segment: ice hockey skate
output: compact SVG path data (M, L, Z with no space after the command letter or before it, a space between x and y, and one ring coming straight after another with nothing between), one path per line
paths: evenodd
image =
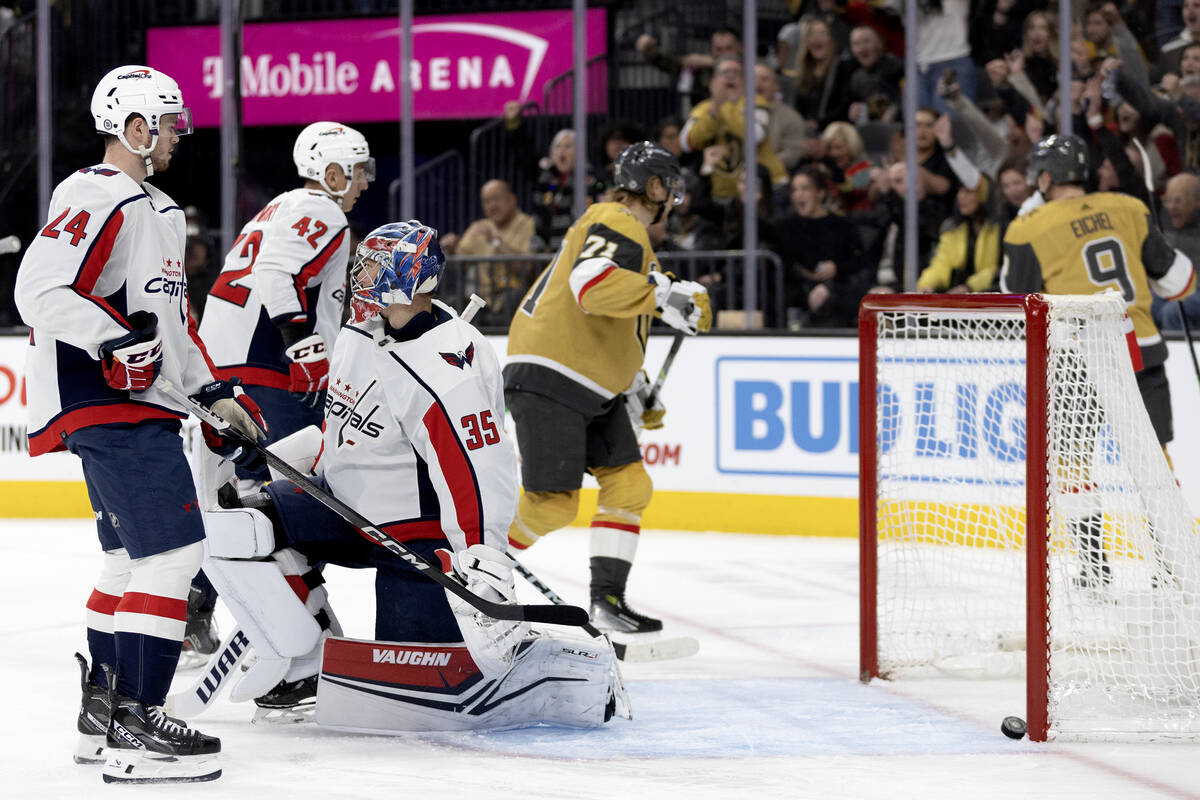
M318 676L314 675L294 681L282 681L264 695L257 697L254 701L257 708L253 719L253 723L264 722L276 723L291 722L311 722L315 710L318 682Z
M107 757L102 777L106 783L178 783L211 781L222 775L218 761L220 739L203 734L168 716L161 707L150 707L140 701L114 694L110 697L112 710L106 735ZM110 685L115 685L115 678L110 674Z
M638 613L628 606L623 593L610 593L592 597L589 612L591 623L600 630L618 633L637 634L659 632L664 627L661 620Z
M89 669L86 657L76 652L75 657L80 665L82 693L81 705L77 721L79 736L72 759L78 764L100 764L105 762L105 739L110 713L110 704L107 690L94 684L89 681Z
M216 652L220 644L220 638L214 615L214 609L203 609L204 592L195 586L191 586L187 607L187 620L178 669L184 670L198 668L205 665L212 654Z

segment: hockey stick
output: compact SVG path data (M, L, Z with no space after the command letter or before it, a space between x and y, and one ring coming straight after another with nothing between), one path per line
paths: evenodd
M1147 201L1152 221L1161 234L1162 228L1155 203L1153 183L1148 156L1143 146L1135 135L1131 139L1142 158L1144 183L1148 193ZM1194 339L1192 335L1186 309L1181 298L1177 303L1181 319L1182 327L1197 380L1200 384L1200 361L1196 355Z
M379 529L366 518L315 483L285 460L258 442L242 434L214 412L185 394L166 378L159 377L155 383L158 388L179 402L200 420L207 423L223 436L231 438L256 451L273 467L299 488L348 522L367 538L399 557L426 577L438 583L483 613L495 619L532 622L580 627L588 623L587 611L576 606L504 604L490 601L471 592L460 578L443 573L439 567Z
M695 638L684 637L640 643L626 643L614 641L590 623L580 627L594 638L605 638L609 640L618 659L627 662L640 662L675 659L691 656L698 652L699 644ZM520 562L513 558L516 571L555 605L565 605L565 601L539 578Z
M658 375L648 394L644 404L647 409L651 408L657 399L667 375L681 347L684 337L684 332L676 332L670 348L659 371Z
M189 718L198 715L208 708L228 684L230 675L235 672L248 653L250 643L240 626L228 634L206 664L203 672L188 689L169 695L164 705L167 715Z

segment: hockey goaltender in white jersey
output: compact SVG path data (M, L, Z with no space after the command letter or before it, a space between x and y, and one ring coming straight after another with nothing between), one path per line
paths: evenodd
M629 711L608 640L535 633L524 623L488 618L371 541L289 481L276 480L261 495L240 498L240 508L210 511L207 571L255 648L259 661L233 689L235 698L249 696L279 680L259 706L285 709L316 693L316 722L344 729L386 731L492 728L547 723L587 728ZM318 471L328 490L405 546L460 576L471 591L493 602L515 603L514 563L503 551L518 496L515 446L503 427L503 391L497 356L481 333L431 296L445 264L435 230L414 221L384 226L363 238L352 271L352 321L341 330L334 349ZM283 572L258 559L282 545L312 561L376 569L376 641L358 642L322 633L323 621L285 588Z

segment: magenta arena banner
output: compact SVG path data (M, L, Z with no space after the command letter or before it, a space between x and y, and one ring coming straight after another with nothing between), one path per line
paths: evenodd
M303 124L324 118L350 123L399 119L399 19L389 18L246 24L240 73L245 125ZM413 61L411 65L415 119L481 118L501 115L505 101L541 102L546 83L571 70L573 33L571 11L537 11L511 13L416 17L413 26ZM177 79L198 127L218 126L223 82L218 25L149 29L147 36L148 64ZM587 57L606 52L606 17L603 9L587 10ZM604 97L589 86L589 97Z

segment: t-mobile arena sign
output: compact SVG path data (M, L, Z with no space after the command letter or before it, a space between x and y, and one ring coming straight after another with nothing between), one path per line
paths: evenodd
M241 76L245 125L302 124L325 118L350 123L399 119L399 19L389 17L351 20L247 24L244 29ZM417 17L414 21L411 73L415 119L469 118L498 116L506 100L541 101L544 84L573 68L573 19L570 11L528 12ZM176 78L198 126L218 126L223 80L218 26L190 26L148 30L148 64ZM587 10L587 58L605 53L606 21L604 9Z

